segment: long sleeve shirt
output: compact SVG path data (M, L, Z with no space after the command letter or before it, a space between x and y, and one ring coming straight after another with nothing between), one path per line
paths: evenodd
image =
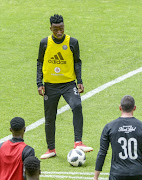
M133 117L129 117L125 118L123 117L119 117L119 118L109 123L104 127L100 140L100 149L97 156L95 171L102 171L102 169L105 159L109 146L110 142L111 143L112 153L111 165L110 174L118 176L131 176L142 175L142 122L139 120Z

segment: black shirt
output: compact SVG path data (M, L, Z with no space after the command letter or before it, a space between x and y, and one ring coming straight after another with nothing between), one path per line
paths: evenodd
M119 117L119 118L107 124L103 129L100 141L100 149L97 156L96 165L95 170L100 171L102 171L103 164L106 156L109 145L110 142L111 144L112 150L112 154L111 165L110 174L118 176L131 176L142 175L142 122L134 117L128 118Z
M70 37L70 43L69 41L71 51L73 52L74 61L74 65L75 73L77 78L77 82L78 84L82 84L81 73L81 66L80 53L78 40L72 37ZM42 69L44 58L45 51L48 45L47 46L48 37L45 38L41 40L39 48L39 52L37 62L37 86L39 87L43 85L42 81L43 77ZM55 43L59 44L63 42L65 38L65 34L61 40L56 39L52 34L52 38Z

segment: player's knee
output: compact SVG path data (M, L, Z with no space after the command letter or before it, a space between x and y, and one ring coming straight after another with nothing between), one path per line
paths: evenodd
M81 111L82 113L82 105L80 104L75 104L73 109L72 110L73 112L77 112Z
M53 124L55 123L56 119L56 115L46 115L45 118L45 123L46 125Z

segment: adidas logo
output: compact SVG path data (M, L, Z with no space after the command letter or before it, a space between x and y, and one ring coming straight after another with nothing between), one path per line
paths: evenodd
M64 59L61 53L59 52L55 55L53 55L55 56L50 58L52 59L48 60L48 63L57 64L66 64L66 60L65 62Z

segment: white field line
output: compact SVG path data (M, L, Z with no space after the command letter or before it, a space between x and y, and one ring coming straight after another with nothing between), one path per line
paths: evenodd
M62 175L60 174L69 175L90 175L88 176L93 175L95 174L92 172L55 172L51 171L53 172L43 171L41 172L42 176L44 174L50 174L50 175L54 174L58 174ZM109 173L100 173L100 175L109 176Z
M94 175L94 173L92 172L83 172L85 173L79 172L54 172L42 171L40 177L56 178L65 179L69 178L70 179L93 179ZM100 173L100 176L107 176L108 177L109 175L109 173ZM101 180L108 180L108 178L101 177L98 179ZM86 177L88 176L93 176L91 177ZM76 175L78 176L75 176Z
M54 175L40 175L40 177L54 178L67 179L67 178L72 179L89 179L93 180L95 178L91 177L77 176L68 176ZM108 180L108 178L99 178L99 180Z
M142 67L141 67L137 69L128 73L113 80L89 92L82 96L81 95L81 100L84 101L84 100L89 98L98 93L109 87L110 87L115 84L120 82L137 74L141 72L142 72ZM45 122L45 119L43 118L39 120L32 124L28 126L27 125L26 132L31 130L34 129L39 126ZM64 106L59 109L58 108L57 115L62 113L70 109L69 105L66 105ZM0 138L0 143L5 141L11 138L13 136L9 135L5 137L1 139Z

